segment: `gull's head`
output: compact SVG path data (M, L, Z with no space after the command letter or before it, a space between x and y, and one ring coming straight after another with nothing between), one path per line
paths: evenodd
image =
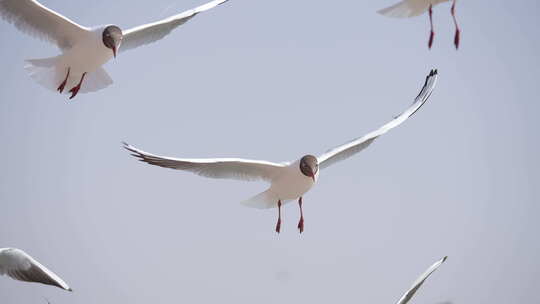
M316 157L312 155L306 155L301 158L300 163L300 170L302 173L304 175L312 178L315 183L315 177L318 172L319 166L318 161Z
M118 50L122 41L123 37L122 31L119 27L114 25L111 25L104 28L102 36L103 43L106 47L112 50L114 57L116 57L117 50Z

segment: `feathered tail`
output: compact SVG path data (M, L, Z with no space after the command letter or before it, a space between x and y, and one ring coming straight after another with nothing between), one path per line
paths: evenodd
M390 17L401 18L405 18L417 16L425 12L429 7L429 2L425 1L418 1L404 0L389 7L379 10L378 13L385 16Z
M64 78L60 74L60 72L57 67L60 61L60 56L55 57L40 59L34 59L26 60L25 70L28 72L30 77L38 83L43 86L51 90L56 90ZM64 70L64 77L66 72Z
M269 190L267 190L254 196L242 202L241 203L241 204L251 208L262 209L276 208L277 204L278 198L273 195Z
M31 78L44 87L51 90L56 91L66 77L69 68L63 63L62 59L63 54L58 56L40 59L32 59L26 60L25 70L28 72ZM101 67L94 71L87 73L81 87L79 93L93 92L107 87L113 83L112 79L102 67ZM78 84L82 76L82 72L78 72L73 69L70 69L70 73L66 83L64 93L68 94L70 89Z

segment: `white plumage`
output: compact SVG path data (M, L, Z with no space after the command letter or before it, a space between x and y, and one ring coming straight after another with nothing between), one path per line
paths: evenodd
M428 277L444 263L447 259L446 255L445 257L436 262L427 269L424 273L420 275L417 279L412 285L401 297L397 302L397 304L405 304L409 302L414 295L423 284Z
M40 283L55 286L69 291L73 291L61 278L51 271L20 249L10 248L0 248L0 275L7 275L16 280Z
M457 50L459 48L460 36L460 31L455 14L455 5L457 0L403 0L393 5L378 11L379 14L389 17L400 18L407 18L417 16L429 11L430 27L431 29L428 43L428 47L431 48L434 40L434 35L435 35L432 17L433 14L432 7L443 2L453 1L451 12L455 26L454 44Z
M126 50L154 42L166 36L174 29L199 13L217 6L229 0L215 0L198 7L160 21L139 26L123 31L112 25L89 27L82 26L33 0L0 0L0 17L10 23L23 32L40 39L51 42L58 46L62 53L57 56L48 58L27 60L25 68L33 79L46 88L64 93L71 93L71 99L79 93L96 91L104 88L113 83L112 79L101 66L115 56L117 50ZM116 36L111 38L116 43L113 45L105 45L105 35L110 27L118 29Z
M125 148L141 161L154 165L168 168L189 171L202 176L214 178L223 178L247 180L265 180L270 182L270 187L265 191L243 202L244 205L260 209L280 207L282 203L302 197L315 183L319 175L319 168L324 169L337 162L346 159L359 152L371 144L374 140L402 123L415 113L429 98L436 84L438 75L436 70L432 70L426 78L424 85L413 103L409 108L389 122L373 132L327 151L318 157L307 155L293 162L276 163L267 161L231 158L201 159L176 158L153 155L125 143Z
M159 21L139 26L123 31L124 39L120 51L124 51L155 42L167 36L173 30L177 27L185 23L198 14L207 10L211 9L230 0L215 0L195 8L167 18Z
M440 3L449 1L451 0L403 0L389 7L379 10L378 13L389 17L401 18L405 18L417 16L424 13L428 10L430 6L436 5Z

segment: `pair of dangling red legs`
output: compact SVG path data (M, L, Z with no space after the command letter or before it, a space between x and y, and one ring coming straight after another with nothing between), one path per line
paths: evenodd
M75 97L78 93L81 87L83 81L87 73L85 73L87 72L83 73L80 80L78 84L69 91L72 94L69 99L71 99ZM62 83L61 83L57 89L58 93L62 93L64 89L70 74L70 69L69 67L65 78Z
M300 211L300 219L297 228L298 228L300 233L302 233L304 230L304 221L302 205L302 198L301 196L298 200L299 207ZM281 200L278 200L278 218L276 226L276 229L275 229L277 233L280 233L281 223L281 204L282 206Z
M459 48L460 36L460 31L455 14L455 10L456 0L454 0L451 9L451 15L452 15L455 26L456 32L455 30L454 44L457 50ZM434 37L434 30L432 16L433 14L432 9L432 5L430 5L429 10L430 27L431 29L430 36L428 44L428 48L432 49L431 48L433 43Z

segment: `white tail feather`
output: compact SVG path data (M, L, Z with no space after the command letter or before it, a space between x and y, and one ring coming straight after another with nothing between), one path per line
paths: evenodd
M59 56L41 59L32 59L26 60L25 70L28 72L31 78L44 87L50 90L56 91L67 75L68 67L65 66L62 61L62 55ZM113 83L112 79L102 67L92 72L88 72L85 77L80 90L79 93L84 93L97 91L107 87ZM70 94L69 90L78 84L82 76L82 72L78 72L70 68L70 74L63 93L66 94Z
M113 81L104 68L100 67L95 71L87 74L85 78L84 82L81 88L80 93L94 92L102 89L107 87L113 83Z
M409 0L405 0L396 4L378 11L379 14L389 17L400 18L405 18L417 16L425 12L429 8L430 2L428 1ZM442 2L441 0L436 2Z
M273 195L269 190L267 190L252 197L242 202L241 203L241 204L251 208L262 209L276 208L277 204L278 198Z
M48 89L56 91L58 87L63 80L61 73L57 67L59 62L59 56L55 57L40 59L34 59L26 60L27 63L24 67L29 74L32 79L44 87ZM65 71L63 71L64 76L65 78Z

